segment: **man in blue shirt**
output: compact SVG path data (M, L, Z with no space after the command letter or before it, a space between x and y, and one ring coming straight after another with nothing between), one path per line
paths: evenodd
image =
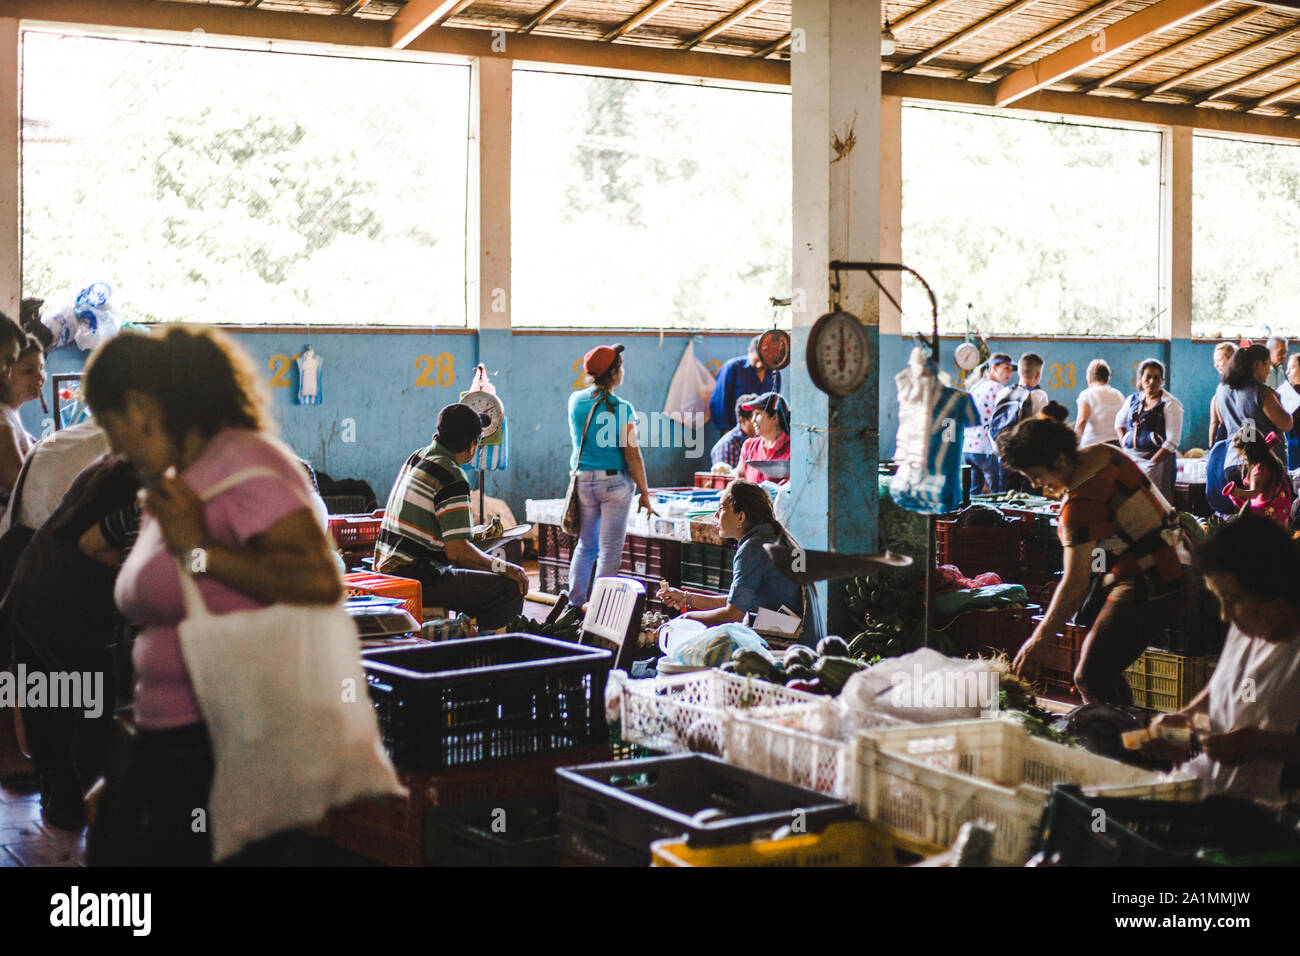
M709 407L712 422L725 433L736 427L737 423L735 408L737 398L746 393L761 394L781 391L781 377L778 371L770 370L763 364L759 355L758 344L761 336L755 336L749 344L747 357L743 359L738 357L724 363L717 376Z

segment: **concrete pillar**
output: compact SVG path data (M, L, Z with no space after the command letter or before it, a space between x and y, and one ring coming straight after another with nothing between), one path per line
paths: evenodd
M882 96L881 128L880 233L880 261L885 262L902 262L902 98L897 96ZM879 301L880 315L880 337L901 335L901 314L883 295ZM897 301L901 302L902 273L893 272L880 275L881 281Z
M881 24L879 0L794 0L791 63L793 102L794 356L790 371L792 416L791 530L805 547L854 553L875 551L877 535L878 390L879 294L870 279L862 273L841 274L840 304L869 327L873 371L860 391L843 399L827 396L812 385L805 360L808 332L819 316L831 308L829 261L836 260L875 261L881 251L881 89L879 40ZM827 624L833 633L845 629L839 587L830 587Z
M0 310L17 321L19 317L21 294L20 137L21 131L20 102L20 45L19 20L11 18L0 18Z
M1161 310L1160 335L1170 340L1169 363L1169 390L1176 395L1188 393L1197 372L1191 346L1192 303L1193 205L1192 181L1193 171L1193 130L1188 127L1169 127L1162 131L1161 151L1160 306ZM1201 442L1188 443L1188 428L1200 415L1189 415L1185 424L1183 449Z

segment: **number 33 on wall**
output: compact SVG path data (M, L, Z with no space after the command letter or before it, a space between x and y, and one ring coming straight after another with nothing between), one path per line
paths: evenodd
M1048 387L1053 390L1062 389L1070 389L1075 387L1075 365L1071 363L1054 363L1049 366L1049 374Z
M455 382L454 358L452 354L444 352L437 355L421 355L416 358L414 366L419 373L414 382L415 387L451 387ZM268 366L273 374L268 385L274 388L291 388L290 368L299 355L275 354L268 359Z

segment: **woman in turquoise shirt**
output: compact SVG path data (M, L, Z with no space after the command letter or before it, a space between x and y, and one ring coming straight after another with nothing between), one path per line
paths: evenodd
M636 438L636 412L631 404L612 393L624 380L623 345L595 347L584 356L584 367L591 387L572 392L568 406L572 445L570 468L577 471L576 487L581 513L581 528L571 561L569 577L569 604L579 606L587 602L594 577L617 576L621 563L628 518L635 490L641 508L654 515L643 460Z

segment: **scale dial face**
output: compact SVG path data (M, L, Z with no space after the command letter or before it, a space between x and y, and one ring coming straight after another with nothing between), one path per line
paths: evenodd
M483 433L482 439L490 438L499 431L503 423L505 415L503 405L497 396L481 390L467 392L461 399L462 403L482 414L486 414L490 420Z
M818 388L829 394L844 397L860 389L868 377L871 361L868 332L855 316L839 310L820 317L810 332L807 347L807 362L811 379Z
M758 349L760 357L767 368L776 371L786 368L790 363L791 344L789 334L779 329L771 329L764 333L760 339Z

